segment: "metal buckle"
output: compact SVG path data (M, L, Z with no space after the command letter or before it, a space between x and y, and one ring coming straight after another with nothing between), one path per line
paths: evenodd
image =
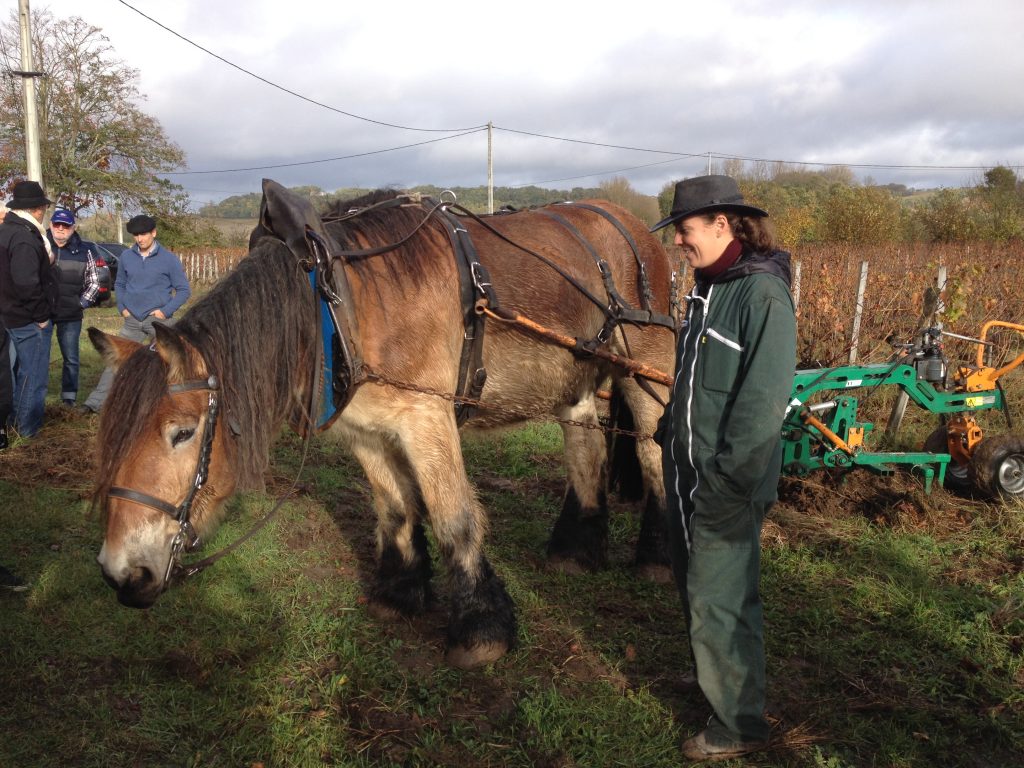
M486 289L492 287L492 283L483 281L482 277L479 271L484 269L482 265L478 262L474 261L471 265L471 273L475 287L483 297L487 295Z
M457 200L456 194L451 189L445 189L438 195L438 199L441 204L442 210L447 210L447 206L456 204ZM446 195L450 196L450 202L447 202L445 198Z

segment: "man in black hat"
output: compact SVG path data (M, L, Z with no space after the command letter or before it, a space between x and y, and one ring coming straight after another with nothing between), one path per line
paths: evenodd
M115 285L116 302L124 321L119 335L137 342L146 342L154 336L153 323L157 321L169 323L173 315L187 300L191 293L189 283L180 259L156 240L157 232L156 220L142 213L132 218L125 227L134 236L135 245L120 254ZM96 387L80 409L85 412L97 413L104 403L113 379L113 371L108 368L103 373Z
M695 671L686 682L699 686L713 710L706 728L682 744L683 756L694 761L727 759L767 748L771 729L765 717L766 680L762 606L759 593L760 535L765 514L776 499L781 463L780 430L790 396L796 363L795 316L790 291L789 253L777 250L765 210L746 204L734 179L711 174L678 182L671 213L653 228L675 225L675 240L696 278L677 345L676 376L670 401L656 436L661 446L669 513L673 570L682 599Z
M9 417L13 410L13 383L11 369L10 349L11 343L0 313L0 450L6 449L9 444L7 429ZM8 211L5 204L0 201L0 224L6 216Z
M55 307L57 286L52 269L53 256L42 225L46 209L51 204L38 181L20 181L14 187L13 197L7 204L8 211L0 225L0 317L11 339L15 355L13 424L22 437L33 437L43 425L44 405L48 381L50 349L53 326L50 318ZM0 414L5 424L10 414Z

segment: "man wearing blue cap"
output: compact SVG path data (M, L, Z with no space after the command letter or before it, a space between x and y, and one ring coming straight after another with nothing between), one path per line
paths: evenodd
M84 309L93 304L100 288L95 259L95 247L93 243L83 240L77 232L74 213L66 209L58 208L51 217L50 227L47 234L54 253L54 270L58 285L58 296L54 319L56 335L63 360L60 398L67 407L74 407L77 398L79 375L79 345Z
M115 286L117 306L124 320L119 336L142 343L154 336L153 322L169 322L173 315L187 300L191 293L188 279L178 256L163 247L157 240L156 221L150 216L144 214L133 217L125 227L135 240L135 245L120 255ZM103 373L96 387L79 410L89 413L97 413L105 401L115 373L108 367Z

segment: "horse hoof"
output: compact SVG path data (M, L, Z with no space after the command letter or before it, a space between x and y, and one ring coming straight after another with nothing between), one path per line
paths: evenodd
M470 648L463 646L455 646L446 651L445 660L448 665L459 669L468 670L491 663L502 657L508 650L508 644L499 642L478 643Z
M366 610L371 616L379 621L394 622L399 620L405 618L401 611L391 605L375 600L368 600L366 604Z
M576 561L571 559L559 557L550 557L547 562L547 569L552 572L573 575L581 575L588 572Z
M658 584L667 584L673 581L673 574L670 566L651 563L646 563L637 566L636 570L639 577L647 581Z

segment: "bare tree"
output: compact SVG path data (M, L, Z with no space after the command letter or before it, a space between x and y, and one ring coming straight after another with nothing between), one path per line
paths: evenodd
M622 177L616 177L601 182L599 187L604 198L621 206L643 221L649 226L654 224L660 217L657 199L639 192L633 188L629 181Z
M146 97L138 91L138 72L116 57L107 37L98 29L77 16L56 21L48 9L33 11L33 52L36 68L45 73L38 83L39 134L43 173L49 195L76 212L85 207L103 208L116 201L126 208L152 207L170 213L184 212L189 200L181 187L155 175L184 166L185 153L167 137L160 123L141 109ZM0 85L0 183L9 186L24 174L24 121L20 78L3 78ZM19 21L15 13L0 29L0 54L6 69L20 69Z

